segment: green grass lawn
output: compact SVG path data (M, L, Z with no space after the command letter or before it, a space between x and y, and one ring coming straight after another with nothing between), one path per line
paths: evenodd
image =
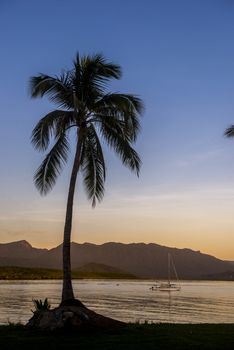
M139 350L137 349L145 350L152 349L156 350L191 349L208 349L213 350L220 349L234 349L234 324L198 324L194 325L188 324L184 325L178 324L167 324L139 325L134 324L126 326L126 329L113 333L77 334L72 333L63 334L59 333L51 334L35 331L26 330L23 326L0 326L0 345L2 349L73 349L113 350Z

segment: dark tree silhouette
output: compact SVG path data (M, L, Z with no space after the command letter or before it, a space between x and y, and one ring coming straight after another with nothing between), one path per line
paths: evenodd
M63 251L63 284L62 301L74 299L71 277L71 265L70 248L72 224L74 192L78 173L82 172L86 192L94 207L97 200L101 201L104 194L104 185L106 174L105 162L101 142L103 141L113 149L121 159L122 163L138 175L140 167L140 158L132 146L135 141L139 131L139 118L143 109L143 105L141 99L131 94L111 93L107 91L107 84L112 79L121 79L121 70L120 66L107 61L101 54L80 57L77 53L72 69L54 77L42 74L32 77L30 81L30 90L32 98L47 96L49 100L57 105L57 109L49 113L38 122L32 133L31 142L36 149L43 152L50 148L42 163L36 172L34 177L35 185L42 195L46 195L55 184L56 180L62 169L63 165L67 162L70 145L68 135L72 129L75 130L75 155L70 180L68 195L64 230ZM51 141L55 143L50 147Z

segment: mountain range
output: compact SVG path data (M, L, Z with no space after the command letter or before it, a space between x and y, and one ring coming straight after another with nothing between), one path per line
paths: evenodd
M213 256L189 249L182 249L167 247L152 243L147 244L143 243L135 243L127 244L110 242L99 245L88 243L79 244L72 242L71 246L72 262L72 268L77 269L83 265L92 263L105 265L134 275L139 277L154 278L166 278L168 273L167 260L168 252L173 258L179 278L184 279L197 279L225 274L234 271L234 266L232 262L220 260ZM62 265L62 244L52 249L40 249L33 247L25 240L20 241L0 244L0 266L42 267L49 268L61 269Z

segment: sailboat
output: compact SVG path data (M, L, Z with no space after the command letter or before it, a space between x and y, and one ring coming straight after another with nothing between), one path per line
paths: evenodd
M168 281L166 282L157 283L150 287L150 290L157 291L164 291L168 292L173 291L180 291L181 289L181 287L179 283L179 279L178 276L173 259L170 253L168 253ZM171 270L173 269L177 282L178 283L171 283Z

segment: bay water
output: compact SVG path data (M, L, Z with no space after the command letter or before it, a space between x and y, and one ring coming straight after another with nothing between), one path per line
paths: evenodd
M128 322L143 322L156 323L160 322L179 323L234 323L234 282L200 281L181 281L181 291L166 292L149 290L152 285L152 281L146 280L102 280L74 280L73 282L75 295L88 307L97 312L107 316ZM0 283L0 324L6 324L10 322L18 322L25 323L32 315L33 304L31 299L43 299L48 298L53 308L59 304L61 295L62 281L58 280L34 281L12 281L2 280Z

